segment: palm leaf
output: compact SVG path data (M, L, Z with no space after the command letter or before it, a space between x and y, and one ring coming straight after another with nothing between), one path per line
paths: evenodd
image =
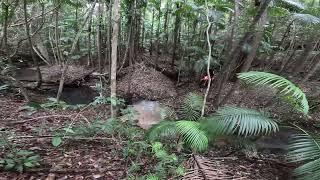
M299 87L298 87L294 84L288 80L278 75L277 75L270 73L265 72L251 71L251 72L238 73L238 78L249 83L257 86L258 85L264 85L269 86L269 87L278 89L279 93L280 94L285 97L285 96L290 97L295 102L291 103L297 110L298 110L302 112L306 115L307 115L309 111L309 107L308 102L306 96Z
M160 139L166 137L171 137L176 135L176 122L174 121L167 121L163 120L165 121L160 121L158 124L154 124L148 131L146 135L147 139L151 140L152 141Z
M172 108L165 106L164 106L160 108L160 115L162 120L166 120L164 119L171 120L176 119L176 113Z
M289 151L288 156L289 161L294 162L306 162L306 163L295 169L294 172L295 175L298 176L298 179L311 180L316 180L320 179L320 145L319 147L320 141L320 137L313 136L306 133L307 134L299 134L294 136L291 140L291 142L288 148Z
M317 17L310 14L308 14L296 13L292 15L293 20L298 22L303 25L311 25L320 24L320 18Z
M254 136L262 134L267 134L278 131L278 126L276 122L271 119L267 117L265 113L255 110L251 109L235 107L230 107L226 106L226 107L219 108L214 116L202 122L202 126L206 128L210 134L217 135L217 136L222 135L227 135L236 134L239 136Z
M201 152L202 151L206 150L208 146L208 139L206 133L200 128L200 124L199 122L189 121L181 120L183 121L177 121L176 123L177 131L178 131L180 135L182 135L184 141L192 150Z
M305 9L305 5L298 0L282 0L280 1L292 7L294 7L302 10Z
M180 106L180 111L182 118L182 119L186 119L195 121L199 119L201 115L201 110L203 102L203 97L195 93L189 93L186 97L181 107Z

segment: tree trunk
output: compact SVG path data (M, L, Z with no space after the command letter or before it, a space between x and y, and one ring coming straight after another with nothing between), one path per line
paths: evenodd
M89 20L88 27L88 53L87 51L88 55L87 66L91 66L93 65L92 60L91 46L93 45L91 45L92 41L91 37L92 31L92 15Z
M160 35L161 19L161 0L159 0L158 15L158 20L157 35L157 41L156 45L157 43L157 48L156 53L157 51L156 56L156 67L158 64L158 60L160 52Z
M37 61L34 50L33 49L33 44L32 39L30 33L30 29L28 20L27 9L27 0L25 0L23 1L24 13L25 27L26 33L28 40L30 48L30 50L33 62L36 67L37 71L37 83L36 88L39 88L41 86L42 82L42 77L38 62Z
M249 70L254 59L255 59L259 46L260 43L262 39L264 30L264 27L266 23L267 19L266 10L261 17L261 18L258 29L253 38L251 46L252 46L252 50L247 57L244 62L241 68L240 72L245 72ZM240 83L240 81L238 78L235 83L234 83L232 87L219 105L221 105L225 104L228 100L234 93L239 87Z
M77 34L79 30L78 19L78 12L79 0L76 1L75 14L75 24L74 25L76 35ZM76 48L79 53L80 50L80 44L81 43L77 42Z
M291 75L295 76L297 75L303 70L305 62L307 62L309 58L309 57L312 52L316 47L317 42L320 40L316 39L315 41L313 37L312 39L308 40L308 41L304 50L298 59L297 62L293 68L292 72L293 74Z
M1 40L0 48L4 47L2 48L6 50L7 50L8 46L7 34L8 24L9 9L9 5L8 5L4 2L2 2L2 8L3 10L2 15L4 19L2 20L4 21L3 24L3 36Z
M315 72L319 69L320 65L320 53L315 56L316 62L312 69L307 73L302 81L302 82L306 82L310 77L314 75Z
M101 45L101 41L102 43L101 38L102 36L101 35L102 19L101 7L101 3L98 1L99 2L98 9L98 15L97 32L97 42L98 58L98 67L99 73L102 73L102 58L101 49L102 51Z
M256 15L252 21L247 31L244 36L239 42L237 46L233 49L228 60L224 65L222 72L217 82L218 83L217 88L217 93L215 99L215 104L213 105L217 106L220 104L220 100L222 95L222 91L224 88L224 86L228 80L230 76L232 70L236 64L237 60L241 59L243 55L242 48L248 42L255 32L255 30L256 26L265 12L271 0L265 0L260 7Z
M111 74L111 83L110 87L111 93L110 95L111 99L115 99L116 97L116 87L117 59L118 38L119 30L119 20L120 16L119 11L120 7L119 0L114 0L113 8L113 12L112 19L114 23L113 22L113 27L111 49ZM115 108L112 104L111 106L111 116L114 117L116 116Z
M168 52L168 24L169 8L169 1L167 1L166 6L166 11L164 17L164 28L165 38L164 47L165 45L164 50L164 54L167 54Z
M154 21L154 17L155 11L153 7L152 12L152 20L151 24L152 22L151 26L150 39L150 44L149 51L150 55L152 55L153 47L153 41L152 43L153 35L153 31Z
M172 68L175 64L175 59L177 58L176 55L176 49L178 46L178 42L180 41L179 32L181 22L181 18L179 14L177 14L176 17L175 21L174 32L173 36L174 36L173 48L173 52L171 62L171 64ZM177 3L176 6L177 9L181 8L180 7L179 3Z
M81 33L86 25L87 22L90 17L91 17L94 10L94 8L97 2L97 0L95 0L84 21L82 25L80 30L79 31L76 35L71 48L70 52L68 53L67 60L64 65L63 69L62 70L61 76L59 84L59 87L56 98L57 100L58 101L59 101L62 94L63 89L66 75L67 73L68 68L68 64L71 59L70 57L71 57L76 49L76 45L80 37Z

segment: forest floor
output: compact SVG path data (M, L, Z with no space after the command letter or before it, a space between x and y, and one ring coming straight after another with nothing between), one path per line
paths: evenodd
M123 155L129 140L124 137L114 137L110 135L102 136L98 134L91 135L88 131L88 137L71 137L65 136L62 145L54 148L51 143L52 138L57 130L61 130L71 125L78 125L78 127L88 127L94 124L96 118L105 119L109 116L109 107L104 105L96 106L86 106L78 108L54 109L40 109L32 113L29 110L21 109L27 104L13 93L0 93L0 131L9 133L8 137L16 137L9 140L20 148L34 151L41 156L41 168L33 168L23 173L19 173L0 171L0 180L11 179L44 179L48 180L61 179L127 179L128 177L130 159L127 158ZM285 153L277 150L273 151L269 149L259 149L258 153L252 154L241 151L236 151L228 145L220 145L213 148L202 157L214 163L214 167L219 170L223 171L230 177L245 179L274 180L279 179L288 180L293 179L290 172L297 166L286 162L285 157ZM185 95L190 92L204 93L204 89L200 89L196 83L185 83L177 87L174 83L163 86L159 85L163 92L148 90L149 94L145 94L145 99L153 97L153 94L169 94L169 96L162 99L156 99L162 104L177 109L181 103ZM315 131L319 125L318 118L320 116L319 105L315 104L311 115L308 119L308 123L301 123L304 119L298 115L293 114L284 106L280 104L275 100L274 106L267 107L275 118L282 117L286 117L284 121L303 125L309 129ZM251 108L261 107L266 100L272 98L274 95L272 91L265 92L260 89L256 90L251 90L247 91L237 91L227 104L243 106ZM146 174L153 169L156 162L155 157L142 157L139 163L140 169L133 174L138 177ZM126 82L126 72L131 76L136 75L134 70L124 70L125 73L119 83L119 87L124 93L128 91L121 81ZM319 82L314 82L315 84L309 83L302 87L308 95L313 96L313 86L319 87ZM210 94L208 98L208 113L213 112L212 100L215 94ZM144 69L141 73L139 69L136 73L149 74L152 78L161 72L154 72ZM157 79L151 79L150 81L158 83L170 80L162 77ZM174 87L174 92L164 93L167 90ZM0 158L3 158L6 153L5 151L0 152ZM140 84L143 82L139 78L136 84ZM157 84L148 86L149 89ZM184 164L188 167L187 159ZM134 87L135 81L131 88L138 89ZM233 84L229 83L227 89ZM180 155L188 157L185 153ZM144 95L144 91L138 92ZM146 79L144 83L149 83Z

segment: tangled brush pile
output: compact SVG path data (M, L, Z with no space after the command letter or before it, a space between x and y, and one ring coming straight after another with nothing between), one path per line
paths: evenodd
M128 73L122 78L118 84L118 89L122 95L129 94L134 98L139 98L151 100L159 100L173 97L177 96L177 92L176 92L174 83L167 77L161 73L152 68L147 67L142 63L135 66L133 71Z

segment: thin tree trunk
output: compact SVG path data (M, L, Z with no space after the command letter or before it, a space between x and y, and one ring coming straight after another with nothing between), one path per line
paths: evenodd
M84 21L82 25L80 30L79 31L76 35L71 48L70 52L68 53L67 60L64 65L63 69L62 70L61 76L59 84L59 87L56 98L57 100L58 101L59 101L62 94L63 89L66 75L68 68L68 64L71 58L70 58L73 54L76 49L76 44L78 41L80 37L81 33L83 30L88 20L92 15L94 8L97 2L97 0L95 0Z
M8 23L9 9L9 5L8 5L4 2L2 2L2 7L3 11L2 15L4 19L2 20L4 21L3 24L3 38L2 36L0 47L3 47L6 51L8 47L8 39L7 41L8 37L7 33L8 27Z
M102 21L101 4L99 1L98 11L98 15L97 32L97 42L98 58L98 67L99 73L102 73L102 58L101 49L102 51L101 44L101 36L102 38L101 33Z
M75 13L75 33L77 34L79 30L78 19L78 12L79 0L77 0L76 4ZM77 51L80 51L80 44L78 40L76 47Z
M88 53L87 51L88 55L87 66L91 66L93 64L92 61L92 56L91 47L92 45L91 46L92 41L91 38L92 34L91 36L92 32L92 15L89 20L88 27Z
M310 77L314 75L314 74L320 67L320 53L316 55L315 58L316 60L317 58L316 62L317 61L311 70L307 73L302 81L303 83L307 81Z
M180 41L179 32L181 22L181 18L179 14L177 14L176 17L175 21L174 32L173 36L174 36L173 48L173 52L171 62L171 64L172 68L175 64L175 59L177 58L176 55L176 49L178 46L178 42ZM181 8L180 7L179 3L177 3L176 6L177 9Z
M295 76L299 74L302 70L304 67L305 61L306 63L309 58L309 57L312 52L316 47L316 45L319 40L316 40L316 42L313 38L309 40L308 40L307 44L303 52L298 59L297 62L293 68L292 72L293 74L291 75Z
M151 26L150 39L150 47L149 51L150 55L152 55L153 47L153 42L152 41L153 37L153 33L154 19L155 11L153 7L152 12L152 20L151 24L152 22Z
M110 95L111 99L115 99L116 97L116 85L117 67L117 55L118 43L119 25L119 20L120 16L119 11L120 7L119 0L114 0L113 9L113 14L112 19L114 23L113 23L112 42L111 47L112 45L111 56L111 79L111 83L110 87L111 93ZM116 113L115 111L115 107L111 104L111 116L114 117L115 117Z
M55 10L55 31L54 35L56 50L57 54L57 58L60 65L62 62L62 56L59 45L59 23L58 25L59 21L59 10L61 6L59 0L55 0L55 3L57 7Z
M160 4L158 8L158 14L159 12L158 16L158 20L157 35L157 47L156 47L157 49L156 52L157 50L156 55L156 62L155 62L156 64L154 65L158 66L158 62L160 51L160 35L161 19L161 0L159 0L159 4Z
M23 5L24 9L24 13L25 27L26 33L30 47L30 50L33 62L36 67L37 71L37 83L36 88L39 88L41 86L42 82L42 77L39 65L36 59L35 53L33 49L33 44L32 39L30 33L30 29L28 20L27 9L27 0L22 1L25 3Z
M211 24L209 14L209 9L207 0L206 0L207 16L207 20L208 26L206 31L208 47L209 52L208 55L207 71L208 81L208 85L205 93L204 98L203 104L201 112L201 117L203 117L205 112L206 103L208 94L209 94L211 83L210 65L211 59L212 49L210 39L210 33L209 33L211 28Z
M164 47L165 45L164 50L164 54L167 54L168 52L168 24L169 8L169 1L167 1L166 4L166 11L164 17L164 28L165 38Z

